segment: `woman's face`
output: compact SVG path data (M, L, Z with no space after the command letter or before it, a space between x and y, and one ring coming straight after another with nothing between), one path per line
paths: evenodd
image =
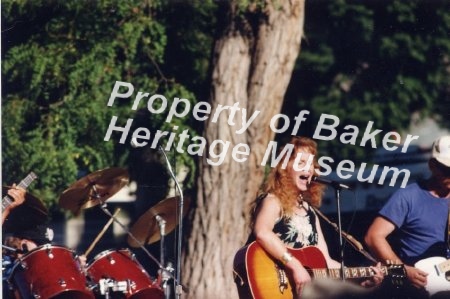
M291 160L288 164L288 171L287 169L289 175L292 179L299 190L300 191L305 191L307 190L312 177L314 173L313 156L310 150L305 147L301 147L293 155Z

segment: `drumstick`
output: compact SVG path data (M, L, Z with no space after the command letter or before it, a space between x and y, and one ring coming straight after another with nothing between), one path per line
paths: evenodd
M102 230L97 236L94 240L93 242L84 254L87 257L94 247L105 233L114 220L115 217L117 216L121 209L119 208L117 208L114 213L113 215L103 228Z

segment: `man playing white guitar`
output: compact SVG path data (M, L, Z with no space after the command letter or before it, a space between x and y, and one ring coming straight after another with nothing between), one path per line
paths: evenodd
M450 136L443 136L435 141L432 147L432 156L428 163L431 171L431 177L423 182L410 184L406 187L395 192L379 213L368 230L365 239L368 246L380 261L390 260L405 264L406 273L411 286L410 291L406 295L411 298L427 298L438 290L428 290L427 286L434 285L430 280L436 271L424 266L424 263L420 263L415 267L415 263L422 259L441 255L441 262L446 261L447 233L450 198ZM398 233L399 249L394 251L394 247L387 239L393 232ZM444 279L440 284L444 292L450 290L450 283Z

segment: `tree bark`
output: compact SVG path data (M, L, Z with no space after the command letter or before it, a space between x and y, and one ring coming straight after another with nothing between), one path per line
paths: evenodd
M249 10L249 14L239 15L231 3L229 21L221 37L217 40L213 55L212 85L210 102L213 112L219 105L232 106L238 102L240 109L230 124L229 118L230 111L221 114L217 122L207 121L203 135L209 146L216 140L229 141L230 145L223 163L218 166L212 166L205 160L212 157L205 155L199 165L198 190L191 228L183 260L182 281L191 291L184 296L188 298L205 299L238 298L233 279L232 266L235 252L243 245L248 235L249 204L254 198L264 178L264 167L260 165L268 144L275 136L269 125L271 118L280 112L283 100L300 47L304 18L304 0L283 1L266 1L263 11ZM231 155L233 147L240 143L247 144L251 151L247 161L241 163L234 161ZM261 111L255 120L243 134L235 133L242 126L241 113L245 107L248 119L256 111Z

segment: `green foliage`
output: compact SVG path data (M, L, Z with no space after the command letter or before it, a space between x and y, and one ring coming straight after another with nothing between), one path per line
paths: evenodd
M164 63L167 45L166 26L156 17L163 7L158 1L21 1L7 0L2 2L3 33L2 62L3 85L2 120L3 181L6 185L17 182L31 170L38 174L39 180L31 186L31 191L50 206L56 202L60 193L78 178L78 173L85 173L116 166L126 167L129 149L115 140L107 142L103 140L112 116L116 115L124 119L135 117L131 108L131 100L116 100L112 108L106 105L116 80L130 82L135 86L135 95L138 89L151 93L162 93L169 97L185 97L195 102L195 96L185 88L162 74L159 65ZM178 157L194 172L194 163L190 157ZM156 117L154 126L162 125L161 120ZM185 124L180 122L181 130Z
M56 202L60 193L77 179L78 175L104 168L138 163L142 157L129 157L130 147L118 143L117 137L107 143L103 140L112 116L117 115L121 124L134 117L133 127L146 126L153 130L172 131L174 126L179 126L178 132L188 129L191 136L201 132L203 123L185 119L164 123L166 114L152 115L145 109L144 100L138 111L131 111L131 99L115 101L112 107L105 106L116 80L133 83L136 91L163 94L171 102L176 97L188 98L193 104L198 99L206 102L209 97L211 51L217 32L221 32L222 21L228 16L221 10L227 3L223 1L122 1L112 0L92 1L4 0L2 4L3 35L2 40L2 127L3 175L4 185L16 182L32 169L41 179L32 185L31 191L50 205ZM311 135L322 112L340 117L340 129L349 123L364 130L368 121L375 121L374 127L387 131L404 129L409 123L411 112L420 111L425 115L438 112L449 126L448 74L450 46L450 5L449 1L401 0L372 1L337 0L333 1L306 1L305 37L296 69L286 96L284 112L292 118L300 109L309 109L311 113L306 124L302 125L300 134ZM338 141L325 143L324 154L332 152L335 157L368 161L369 150L356 146L343 146ZM235 1L237 12L243 20L255 21L251 14L263 10L266 1ZM192 187L196 161L193 157L177 155L176 162L186 164L192 171L187 185Z
M448 33L450 29L450 1L424 1L420 0L408 1L395 0L383 1L367 1L340 0L338 1L311 1L306 3L305 38L290 88L286 111L305 109L311 110L308 134L313 135L319 116L323 113L337 115L340 120L340 130L347 124L357 125L364 132L369 120L374 122L374 128L383 130L382 136L389 131L395 130L400 131L408 127L413 112L419 111L425 116L436 113L442 116L442 121L449 125L449 95L448 91L450 40ZM328 147L324 150L339 159L347 158L368 161L372 147L344 146L338 141L322 143Z

